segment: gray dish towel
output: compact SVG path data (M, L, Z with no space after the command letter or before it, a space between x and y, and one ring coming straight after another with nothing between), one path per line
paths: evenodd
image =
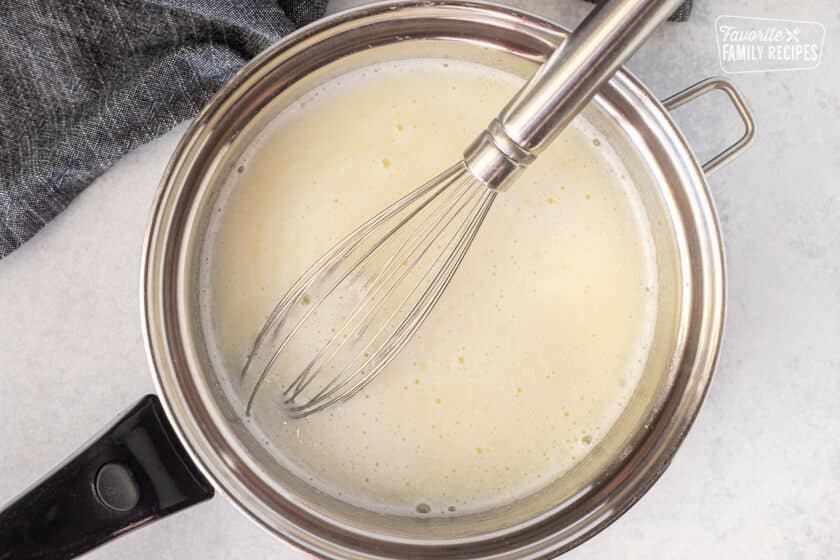
M324 15L326 0L0 0L0 259L31 237L69 204L75 196L128 151L160 135L182 121L195 115L223 83L248 60L289 32Z
M0 259L12 252L66 207L74 197L128 151L160 135L182 121L195 115L221 85L248 60L289 32L322 16L327 0L0 0ZM691 7L691 0L676 13L674 19L685 20Z
M694 0L685 0L669 18L669 21L682 22L687 21L693 7ZM603 3L606 0L586 0L592 3L599 4Z

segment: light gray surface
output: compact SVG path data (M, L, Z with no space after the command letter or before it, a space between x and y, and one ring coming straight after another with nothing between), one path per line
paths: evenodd
M608 530L567 556L573 559L840 558L840 413L840 147L840 48L840 6L833 0L806 2L700 0L690 22L661 29L629 66L661 98L701 78L719 73L712 23L721 13L822 21L827 31L822 65L814 71L734 76L760 122L758 139L750 151L710 180L722 221L729 269L729 310L721 364L704 409L669 470L640 502ZM138 280L140 246L153 190L167 160L184 127L132 153L78 198L68 210L0 265L0 500L6 502L71 452L120 411L152 389L139 329ZM127 536L89 555L90 559L168 559L303 558L239 514L222 496ZM680 112L679 119L699 153L707 153L737 131L722 104L710 103ZM518 1L520 5L572 26L590 7L577 1Z

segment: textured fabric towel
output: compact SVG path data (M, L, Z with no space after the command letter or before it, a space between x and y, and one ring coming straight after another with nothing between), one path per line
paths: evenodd
M693 6L694 0L685 0L673 14L669 19L669 21L682 22L687 21L690 15ZM600 4L606 0L586 0L592 3Z
M327 0L0 0L0 259L22 244L69 204L76 195L128 151L164 133L178 123L195 115L211 96L245 62L295 28L323 16ZM671 19L684 20L692 8L690 0Z
M215 91L245 62L289 32L323 15L327 0L0 0L0 258L10 253L68 205L76 195L128 151L160 135L197 113Z
M690 15L693 5L693 0L686 0L674 13L669 19L669 21L673 21L682 22L687 21Z

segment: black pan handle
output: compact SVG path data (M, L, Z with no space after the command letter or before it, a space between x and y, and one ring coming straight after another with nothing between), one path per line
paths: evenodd
M121 416L101 434L85 445L79 452L0 511L0 560L61 559L74 557L140 526L212 497L215 491L189 457L172 429L156 396L148 395Z

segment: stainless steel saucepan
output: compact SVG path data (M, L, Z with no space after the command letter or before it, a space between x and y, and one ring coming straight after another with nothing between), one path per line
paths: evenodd
M612 430L573 470L538 492L492 511L440 519L378 514L328 496L275 460L245 422L225 383L228 374L215 365L200 322L201 267L209 216L223 204L218 195L241 153L269 121L300 94L346 72L374 63L421 58L452 58L528 76L564 39L566 32L554 23L517 10L470 1L416 1L374 5L338 14L298 31L253 60L226 85L194 121L172 157L155 198L144 249L141 288L143 329L158 396L147 396L63 465L0 512L0 559L69 557L158 518L210 497L219 489L245 513L273 534L319 557L349 559L476 558L511 559L552 557L574 547L606 527L638 500L665 470L696 416L711 379L721 339L725 299L724 262L720 231L705 178L745 149L755 133L752 117L734 86L723 79L706 79L661 102L628 72L620 70L582 114L614 147L636 186L654 231L660 290L654 340L638 390ZM699 164L668 111L715 89L728 95L744 124L744 135L711 161Z

